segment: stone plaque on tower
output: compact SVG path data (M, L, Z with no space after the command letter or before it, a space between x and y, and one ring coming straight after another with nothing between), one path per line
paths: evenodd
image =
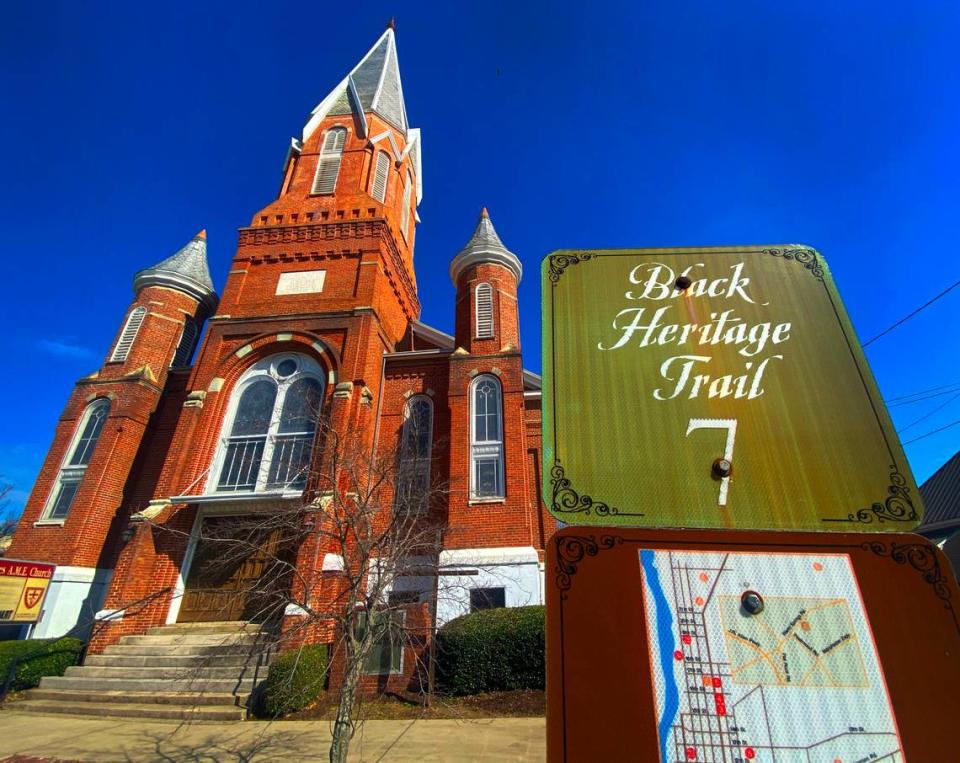
M810 248L752 246L729 248L558 251L543 259L543 370L544 500L555 518L570 524L779 529L901 531L915 527L922 518L922 505L905 456L824 260Z

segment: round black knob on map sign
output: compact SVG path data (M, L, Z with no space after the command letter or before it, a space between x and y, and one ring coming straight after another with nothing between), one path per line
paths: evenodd
M729 460L722 458L717 458L712 465L712 470L715 475L722 478L730 476L732 472L732 464Z
M675 284L677 289L681 290L681 291L686 289L692 284L692 280L686 275L680 275L676 280Z
M764 608L764 603L762 598L759 593L751 590L746 590L741 597L741 605L746 612L751 615L756 615L762 612Z

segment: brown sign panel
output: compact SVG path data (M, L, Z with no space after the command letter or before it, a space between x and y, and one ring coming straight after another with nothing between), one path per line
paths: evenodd
M56 565L12 559L0 559L0 623L32 623L38 620L42 611L43 602Z
M885 531L909 531L921 521L923 509L910 469L825 262L809 247L753 247L561 251L544 258L542 270L544 339L543 390L544 498L555 518L576 525Z
M549 762L626 761L757 763L862 763L868 761L924 763L957 759L955 735L949 725L960 716L960 591L946 557L926 539L910 534L811 533L569 528L559 531L549 543L547 559L547 714Z

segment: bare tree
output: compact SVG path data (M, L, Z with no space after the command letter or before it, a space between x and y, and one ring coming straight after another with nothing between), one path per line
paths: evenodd
M0 539L12 536L16 529L20 518L9 513L10 495L14 486L0 477Z
M406 665L401 675L411 675L412 690L425 695L430 687L426 650L430 628L436 617L438 561L445 529L446 487L429 477L429 458L422 457L426 434L416 421L408 421L396 446L371 455L371 446L355 435L343 436L327 426L316 439L323 452L298 454L304 499L291 507L271 506L203 523L189 577L211 587L204 604L206 615L215 619L244 619L277 626L286 615L287 626L277 646L282 652L317 640L331 643L331 687L336 693L336 715L333 721L330 760L334 763L345 761L358 722L357 715L366 673L384 672L366 669L382 662L387 674L396 673L396 655L414 655L415 665ZM186 535L159 523L156 529Z

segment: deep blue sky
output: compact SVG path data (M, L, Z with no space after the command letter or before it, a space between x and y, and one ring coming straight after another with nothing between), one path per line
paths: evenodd
M73 381L98 367L129 302L133 272L168 256L201 228L208 228L213 280L222 287L240 227L275 196L289 136L299 135L307 114L352 67L396 14L401 69L410 121L423 130L424 191L416 255L425 322L452 329L453 293L446 266L471 232L480 206L487 205L503 241L520 255L528 272L521 285L522 339L528 368L540 370L538 260L555 248L705 245L804 242L825 254L861 339L872 336L960 277L957 130L960 90L956 58L960 11L958 3L631 2L583 5L515 1L468 4L244 3L7 3L0 26L0 147L0 220L3 226L3 274L0 291L4 312L0 473L15 483L18 507L32 485ZM960 381L959 289L867 350L881 388L887 398ZM960 425L905 447L918 481L925 479L960 447ZM901 429L949 399L949 395L891 409ZM960 418L960 399L907 431L913 437Z

